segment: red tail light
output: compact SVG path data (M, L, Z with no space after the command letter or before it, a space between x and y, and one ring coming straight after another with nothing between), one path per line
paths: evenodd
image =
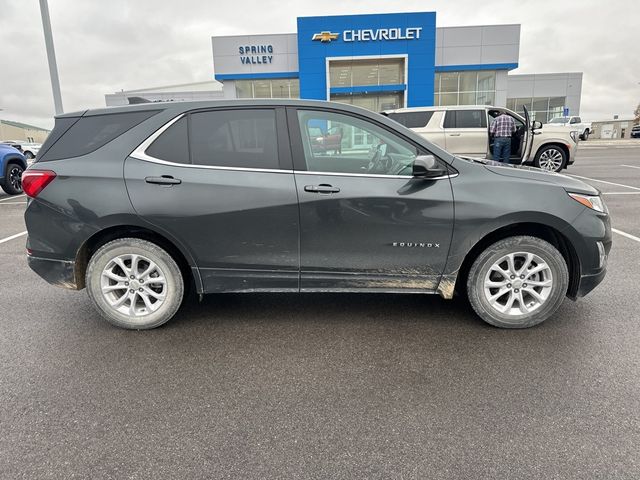
M32 198L36 198L37 196L49 183L55 179L56 173L49 170L34 170L28 169L22 173L22 187L25 194Z

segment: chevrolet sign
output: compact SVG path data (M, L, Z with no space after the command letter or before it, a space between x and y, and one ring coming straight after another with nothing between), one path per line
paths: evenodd
M333 40L337 40L337 39L339 35L338 33L332 33L328 31L322 31L322 32L314 34L312 38L313 41L319 41L324 43L326 42L330 42Z
M406 40L419 39L422 27L408 27L406 28L382 28L374 30L373 29L345 30L343 33L343 40L346 42L361 41L398 40Z

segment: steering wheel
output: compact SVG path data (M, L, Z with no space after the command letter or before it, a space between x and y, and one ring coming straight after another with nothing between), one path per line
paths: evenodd
M381 148L383 144L379 144L376 148L375 152L366 169L368 173L388 173L392 165L392 159L382 154L382 148Z

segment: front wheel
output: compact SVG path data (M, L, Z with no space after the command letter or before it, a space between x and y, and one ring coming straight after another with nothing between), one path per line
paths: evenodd
M581 136L581 138L583 141L587 141L589 137L590 133L588 130L585 130Z
M567 155L561 148L553 145L552 145L541 148L537 153L534 162L535 166L543 170L553 172L560 172L566 164L567 160Z
M89 296L102 317L115 326L136 330L155 328L169 321L179 309L184 293L184 281L179 267L170 255L156 244L138 238L122 238L110 242L98 249L91 257L86 274L86 285Z
M553 245L537 237L525 236L515 236L498 241L481 253L471 267L467 281L467 291L470 302L476 313L486 322L497 327L510 328L526 328L539 324L554 314L562 302L567 291L569 280L568 269L564 258Z
M2 188L7 194L12 195L16 195L22 193L22 187L21 180L22 174L24 170L21 165L14 163L10 163L7 167L5 173L4 181L2 184Z

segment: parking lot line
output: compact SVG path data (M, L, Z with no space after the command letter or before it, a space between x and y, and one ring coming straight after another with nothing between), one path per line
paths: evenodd
M27 234L27 231L23 231L23 232L17 234L1 239L0 240L0 244L7 242L25 235Z
M601 180L591 178L577 175L570 174L566 174L575 178L576 178L597 182L612 185L631 189L640 191L640 188L638 187L631 186L612 182Z
M7 198L1 199L0 198L0 202L5 202L10 200L14 200L22 198L26 198L26 196L24 195L18 195L16 196L11 196Z
M602 192L603 195L640 195L640 192Z
M640 166L635 166L623 164L621 164L621 166L630 168L639 169L640 169Z
M612 231L618 234L633 240L640 242L640 238L635 236L619 230L614 228L612 228Z
M5 203L0 203L0 206L11 205L26 205L26 202L3 202Z

